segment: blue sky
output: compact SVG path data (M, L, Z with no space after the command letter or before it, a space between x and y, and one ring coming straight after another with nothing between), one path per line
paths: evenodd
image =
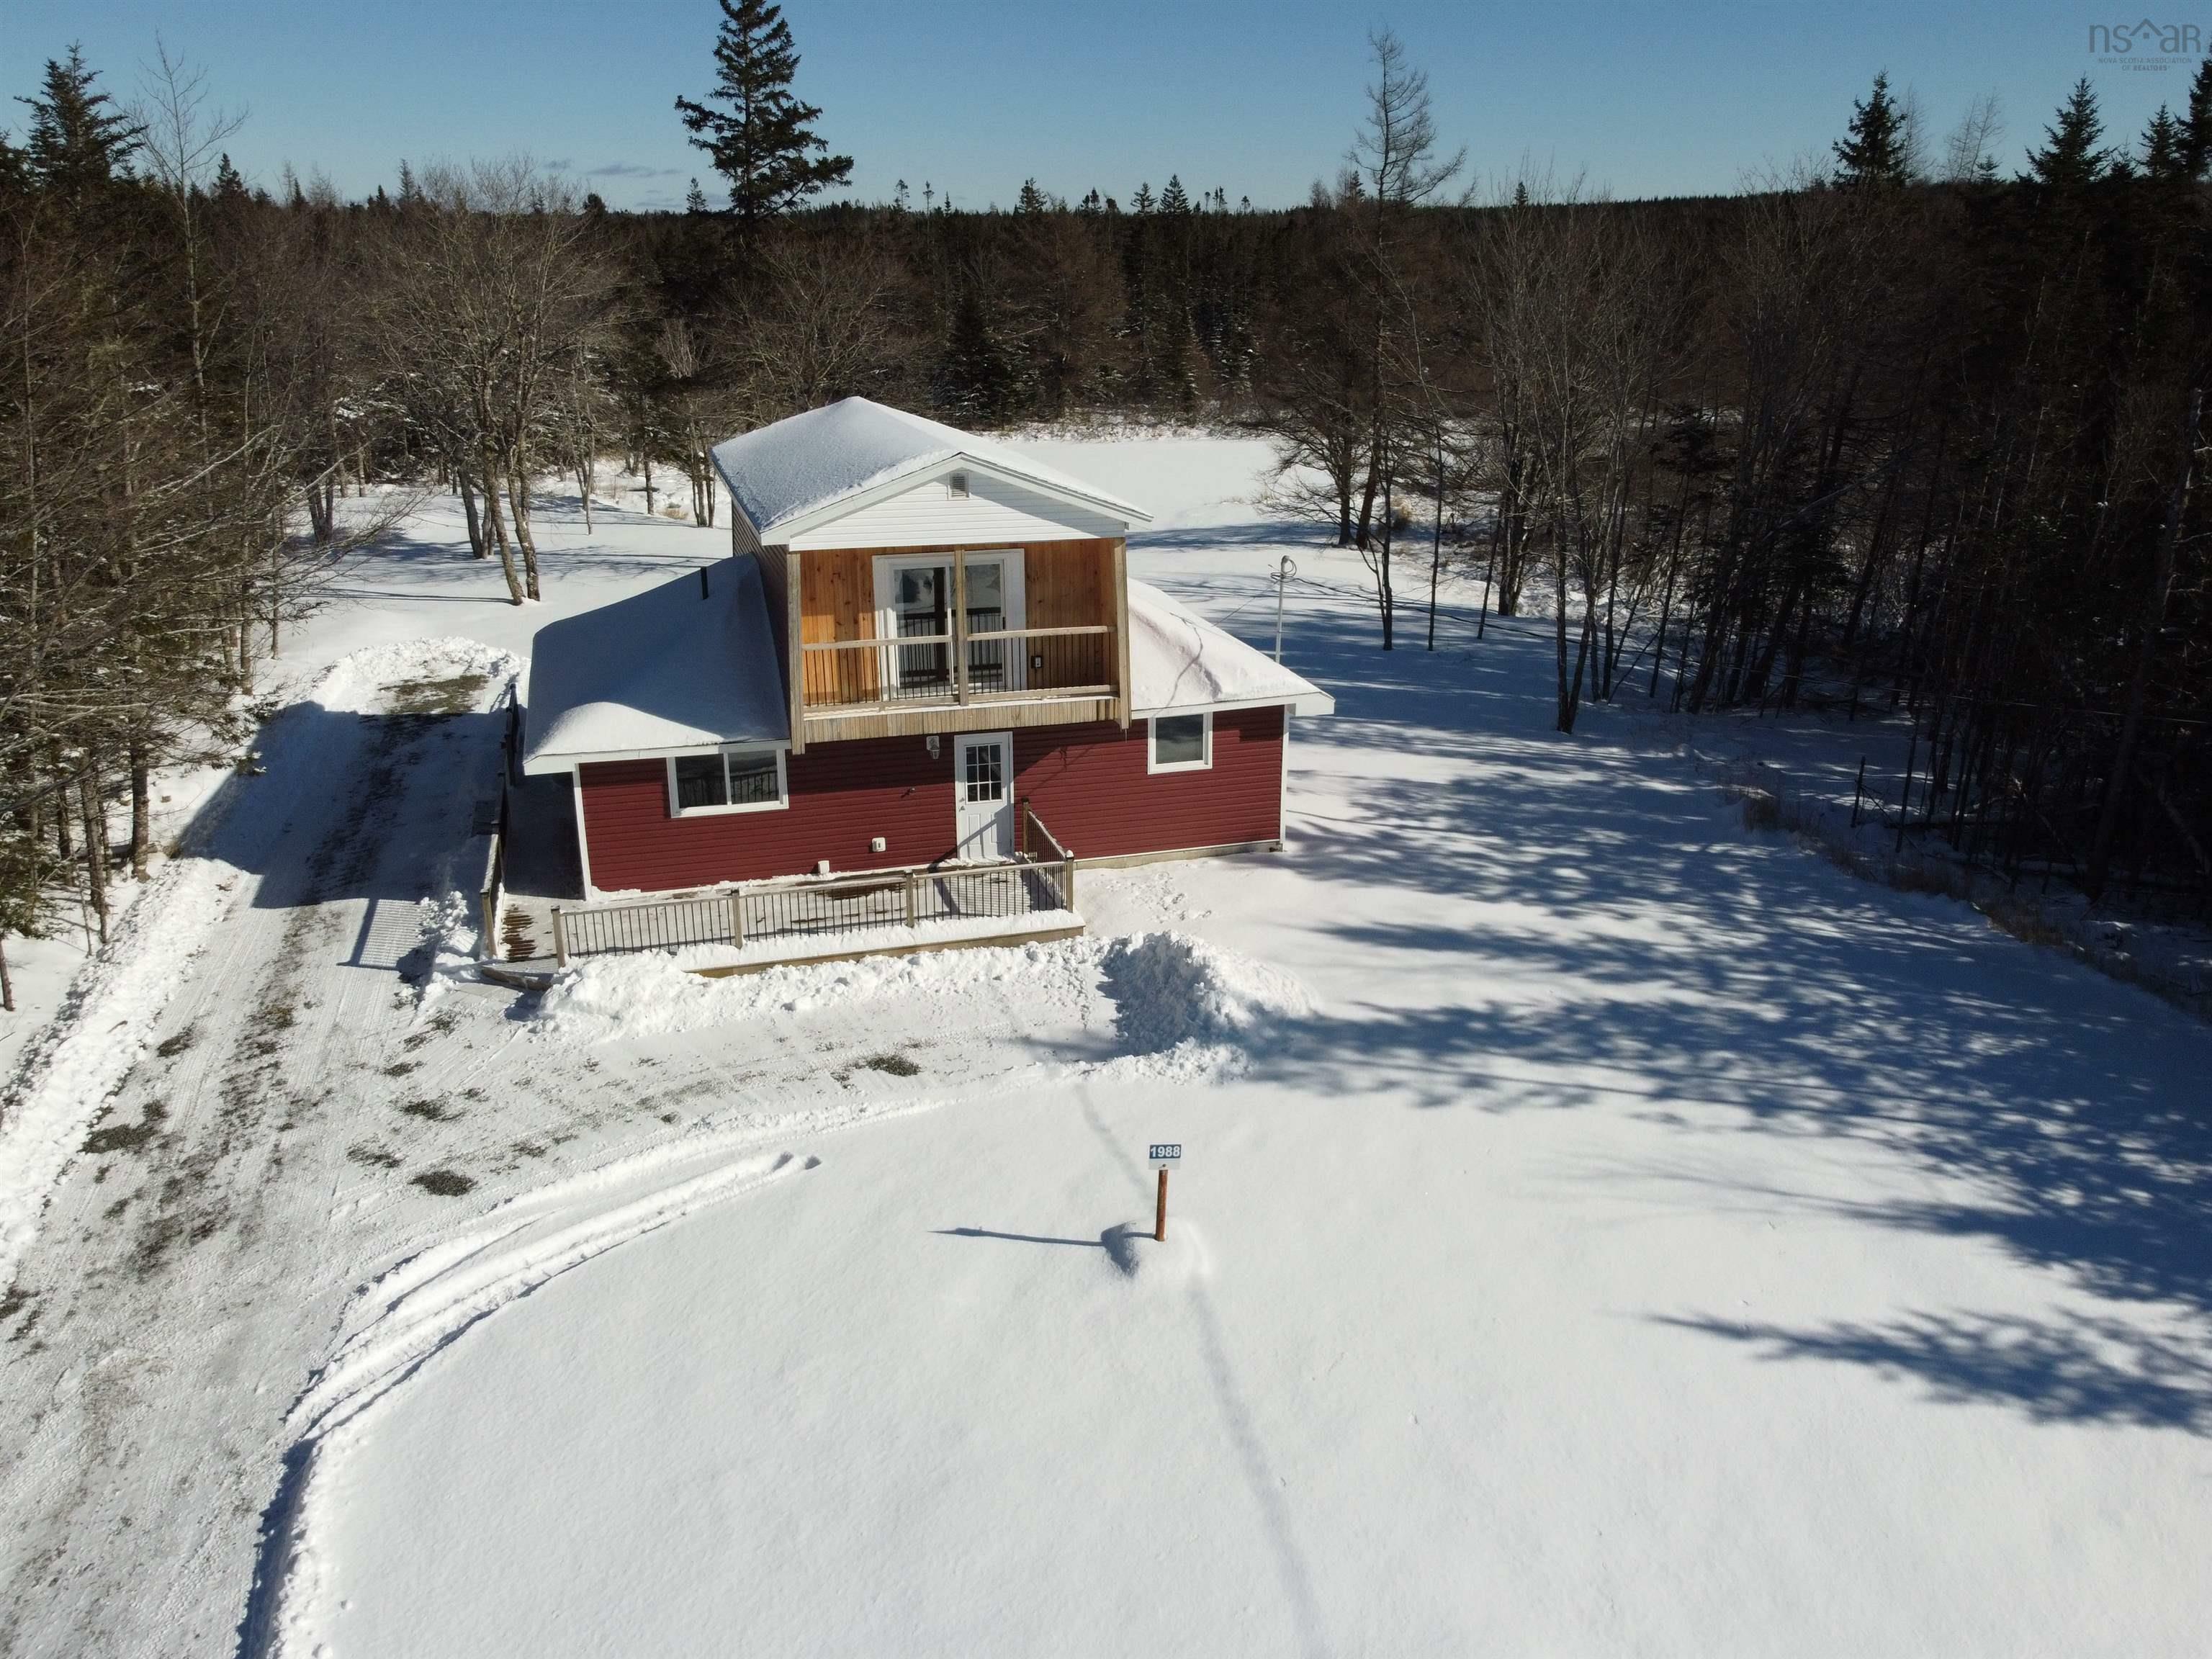
M1978 94L1995 93L2006 119L2002 155L2009 172L2077 76L2089 74L2113 130L2132 138L2157 103L2185 101L2190 64L2147 70L2141 46L2128 59L2092 51L2091 26L2121 14L2051 4L1388 4L963 0L792 0L803 96L823 107L823 136L855 160L853 194L884 199L899 178L949 191L961 205L1010 204L1024 175L1071 198L1093 185L1120 198L1169 176L1265 205L1302 200L1314 178L1333 173L1360 115L1367 29L1387 20L1431 75L1440 129L1485 179L1528 163L1621 197L1729 191L1760 168L1825 151L1878 69L1917 96L1938 140ZM130 91L156 38L207 70L216 100L250 113L230 149L250 179L272 181L283 164L323 171L349 196L391 184L400 158L456 160L521 150L564 166L618 207L675 204L706 158L687 147L671 101L706 91L717 8L700 0L0 0L0 95L30 91L45 59L78 38L112 90ZM20 134L24 111L9 102L0 120Z

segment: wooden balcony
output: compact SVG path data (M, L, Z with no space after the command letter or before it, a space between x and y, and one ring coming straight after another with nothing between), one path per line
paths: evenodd
M1127 637L1121 543L1060 544L1025 550L1025 626L1007 628L1001 599L972 583L964 551L947 550L940 604L919 616L878 610L870 561L880 556L914 562L907 550L856 550L791 556L808 562L803 580L791 580L793 728L800 746L822 741L1107 721L1127 723Z

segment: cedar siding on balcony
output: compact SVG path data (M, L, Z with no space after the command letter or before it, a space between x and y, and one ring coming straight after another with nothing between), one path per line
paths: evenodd
M1125 726L1128 719L1124 545L1119 538L1063 538L1022 542L767 550L785 577L787 632L793 635L799 672L792 685L794 746L828 740L1111 721ZM974 557L1010 552L1021 554L1022 626L949 605L945 634L870 650L849 647L878 639L877 573L880 559ZM943 678L923 684L887 683L902 677L892 653L908 665L926 659ZM797 592L790 592L788 573L796 565Z

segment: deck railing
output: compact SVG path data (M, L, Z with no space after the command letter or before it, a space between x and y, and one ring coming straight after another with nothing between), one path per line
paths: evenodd
M1051 628L977 630L959 627L940 633L811 643L802 646L802 701L809 712L916 705L1107 697L1115 696L1116 655L1111 623Z
M479 915L481 930L479 957L483 960L497 960L501 952L500 933L501 912L505 896L507 846L510 826L510 777L504 763L501 770L496 816L491 828L478 894ZM514 723L510 720L509 732L502 740L503 750L514 746Z
M1033 854L1002 863L951 866L775 882L694 896L608 904L555 907L552 918L556 959L564 968L572 957L715 944L739 946L762 939L854 934L856 951L896 942L891 936L870 937L878 930L965 920L1015 920L1025 915L1074 909L1074 862L1064 851L1046 858ZM1024 805L1025 834L1042 837L1034 845L1059 848Z

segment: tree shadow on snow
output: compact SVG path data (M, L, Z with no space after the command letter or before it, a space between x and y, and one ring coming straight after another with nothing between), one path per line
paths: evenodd
M476 558L470 548L459 504L447 497L433 503L349 559L327 592L336 599L512 605L498 557ZM549 600L556 599L564 577L630 580L659 573L673 578L729 556L727 528L701 532L692 524L595 505L601 528L580 545L568 544L565 532L581 529L580 508L574 495L540 504L532 521L563 531L563 537L539 547L543 586ZM625 544L650 538L648 546L619 544L598 539L598 534L620 532Z
M483 871L463 867L471 840L495 827L505 711L448 714L380 714L335 710L308 702L286 708L260 733L260 775L232 776L198 816L185 840L191 853L219 859L259 878L252 900L256 908L304 911L340 901L413 902L458 887L473 894ZM377 925L374 908L364 931Z
M2212 1121L2202 1109L2212 1034L2148 995L2000 934L1966 906L1860 882L1778 835L1754 835L1696 774L1622 747L1624 721L1594 708L1571 738L1553 732L1549 651L1529 629L1455 653L1379 652L1373 620L1341 608L1298 617L1285 657L1339 696L1338 716L1293 727L1291 851L1279 869L1316 890L1287 895L1284 911L1337 942L1401 959L1389 993L1272 1030L1249 1059L1255 1079L1346 1099L1388 1089L1431 1109L1565 1110L1611 1105L1686 1133L1747 1133L1868 1142L1936 1176L1905 1194L1845 1197L1735 1191L1733 1197L1940 1237L1978 1239L2112 1303L2139 1304L2125 1317L1910 1313L1890 1323L1793 1330L1670 1315L1666 1322L1781 1357L1827 1358L1917 1378L1940 1397L2007 1402L2036 1419L2110 1420L2202 1431L2212 1425L2212 1243L2203 1222L2212 1178ZM1299 751L1327 745L1361 772L1346 805L1298 799ZM1723 1201L1725 1182L1642 1168L1592 1171L1595 1179L1694 1182L1691 1203ZM1359 764L1374 754L1421 761L1419 776Z

